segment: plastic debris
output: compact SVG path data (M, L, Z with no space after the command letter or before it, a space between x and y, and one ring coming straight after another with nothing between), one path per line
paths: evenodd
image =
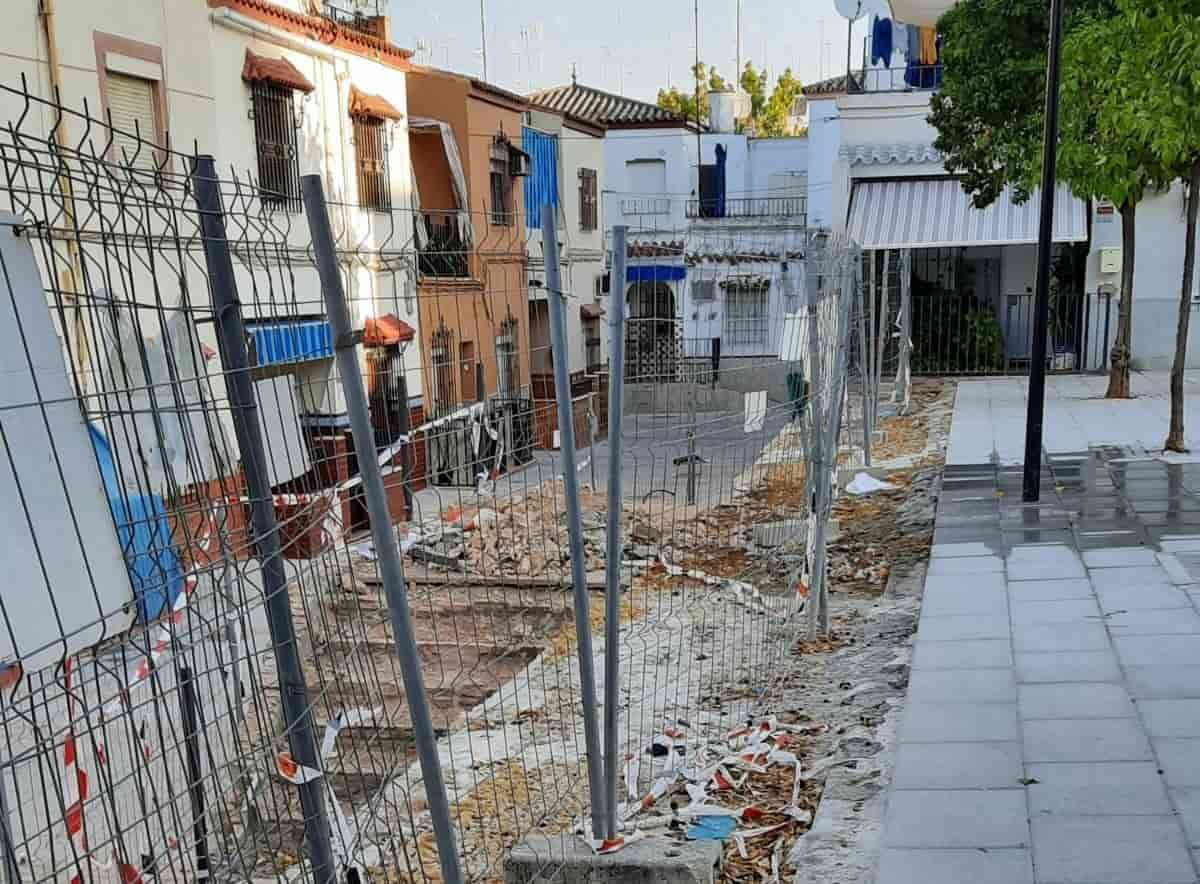
M687 837L691 840L711 840L722 841L727 840L737 827L737 820L731 816L702 816L689 826L687 830Z
M895 490L897 486L878 480L866 473L860 472L846 487L846 492L854 496L863 496L884 491Z
M590 833L585 834L585 839L594 852L598 855L614 853L646 837L645 833L639 829L628 834L624 834L608 839L595 839L590 837Z

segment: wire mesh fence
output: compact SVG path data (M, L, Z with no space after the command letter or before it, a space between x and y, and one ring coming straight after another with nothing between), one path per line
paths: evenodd
M771 713L780 661L796 642L829 627L822 536L842 467L856 463L879 382L849 385L856 332L882 354L883 321L867 329L857 249L799 226L622 230L628 247L610 255L610 293L591 285L599 269L546 249L535 223L393 206L384 212L304 196L310 224L252 177L161 146L20 90L7 90L27 111L0 133L0 167L10 212L0 216L5 386L0 394L1 500L10 541L0 649L0 823L8 880L497 880L508 849L531 836L538 874L549 876L581 830L597 838L631 838L643 803L665 778L729 776L717 747L730 731Z

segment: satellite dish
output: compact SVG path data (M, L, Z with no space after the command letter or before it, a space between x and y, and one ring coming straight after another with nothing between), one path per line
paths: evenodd
M857 21L866 12L867 0L835 0L835 8L840 15L851 22Z

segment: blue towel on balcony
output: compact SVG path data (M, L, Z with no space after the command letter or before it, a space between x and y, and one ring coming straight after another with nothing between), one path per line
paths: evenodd
M917 26L905 25L906 32L907 60L904 82L910 87L917 88L919 84L921 73L920 56L920 32Z
M884 67L890 67L894 44L893 37L893 23L889 18L875 17L872 30L872 47L871 58L872 64L878 64Z

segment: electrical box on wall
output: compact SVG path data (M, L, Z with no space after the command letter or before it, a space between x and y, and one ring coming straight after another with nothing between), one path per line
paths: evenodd
M1104 274L1120 274L1122 267L1122 252L1121 248L1109 247L1099 249L1100 268L1100 272Z

